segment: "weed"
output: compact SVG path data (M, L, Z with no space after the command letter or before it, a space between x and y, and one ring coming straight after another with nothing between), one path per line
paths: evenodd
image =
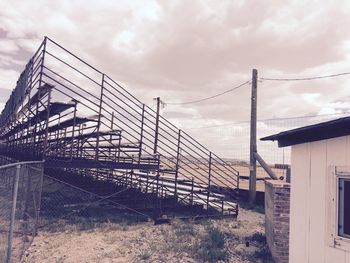
M195 234L195 230L194 226L191 222L179 221L174 221L172 225L176 236L192 236Z
M64 263L64 261L65 263L64 258L60 257L61 258L56 259L56 263Z
M183 252L187 253L192 251L192 240L194 237L196 232L194 226L191 222L186 221L174 220L172 223L171 228L162 226L159 231L163 238L165 244L164 249L167 251L171 250L177 253Z
M108 244L113 244L120 240L120 236L116 234L108 234L104 236L103 240Z
M257 251L251 256L255 259L253 260L260 259L261 259L263 263L272 263L274 262L272 258L271 254L266 244L265 246L258 251Z
M240 207L242 207L242 208L247 210L251 210L258 213L263 214L265 213L265 210L264 205L256 204L252 204L248 202L244 201L240 202Z
M82 231L92 230L95 229L96 225L96 224L93 220L86 218L81 218L81 221L79 222L78 229Z
M250 236L246 238L246 241L250 242L265 243L266 243L266 238L265 234L264 234L260 232L256 232Z
M207 233L201 238L199 242L195 247L195 251L199 260L206 262L216 262L220 260L223 261L228 261L229 257L229 253L225 247L225 238L223 233L217 228L212 226L207 226Z
M246 243L255 243L256 247L259 249L254 252L249 254L248 254L243 251L236 251L236 254L242 258L243 259L255 262L259 259L264 263L272 263L274 262L271 255L266 242L266 236L262 233L260 232L256 232L251 235L245 238Z
M109 223L111 222L107 223L101 225L103 229L103 231L108 232L119 231L121 231L119 230L124 231L128 230L128 226L124 223Z
M124 214L123 215L122 222L129 226L131 225L135 225L136 224L148 222L148 218L144 217L146 216L132 214L126 213Z
M4 260L5 262L6 254L5 249L0 248L0 262L4 262L1 260Z
M122 225L121 231L122 230L123 231L127 231L128 230L128 226L126 225Z
M263 205L257 205L253 208L253 212L254 211L261 214L265 214L265 209Z
M151 254L146 250L143 251L142 250L139 256L140 259L146 261L150 259L151 258Z
M230 226L234 229L239 229L241 226L241 221L238 220Z

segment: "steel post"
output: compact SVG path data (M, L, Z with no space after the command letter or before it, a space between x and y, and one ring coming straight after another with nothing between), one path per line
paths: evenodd
M12 254L12 250L13 234L15 221L16 209L17 199L18 191L19 179L20 175L21 165L16 165L16 170L13 187L12 207L11 210L11 217L9 233L8 237L8 241L7 256L6 263L10 263L11 261Z

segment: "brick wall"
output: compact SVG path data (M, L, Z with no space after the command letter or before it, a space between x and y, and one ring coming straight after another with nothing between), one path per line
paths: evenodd
M289 252L289 224L290 202L290 184L283 181L275 180L267 180L265 183L265 227L267 242L273 257L276 263L281 263L288 262Z

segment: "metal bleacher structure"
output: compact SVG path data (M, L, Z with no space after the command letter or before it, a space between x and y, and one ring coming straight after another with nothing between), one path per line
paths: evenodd
M67 183L75 182L76 186L104 197L111 192L97 192L98 187L87 187L87 182L114 185L116 189L125 189L130 195L123 195L138 201L132 204L124 200L125 205L141 210L149 209L159 214L159 208L200 207L205 211L205 216L237 216L238 212L237 204L239 177L238 173L229 162L223 160L210 151L185 132L177 128L158 113L140 101L115 81L46 36L39 48L27 64L0 116L1 155L20 160L45 160L45 173ZM71 178L81 178L75 181Z

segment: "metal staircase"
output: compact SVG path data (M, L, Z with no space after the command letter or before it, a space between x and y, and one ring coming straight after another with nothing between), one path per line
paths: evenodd
M238 212L237 199L239 179L237 171L228 163L211 152L185 132L178 129L167 120L143 103L112 79L46 36L39 48L26 66L0 116L0 124L1 154L20 160L45 160L45 166L50 175L68 181L75 176L81 176L132 189L137 189L137 193L152 194L161 200L172 199L174 207L178 205L201 206L205 208L208 216L216 214L236 216Z

